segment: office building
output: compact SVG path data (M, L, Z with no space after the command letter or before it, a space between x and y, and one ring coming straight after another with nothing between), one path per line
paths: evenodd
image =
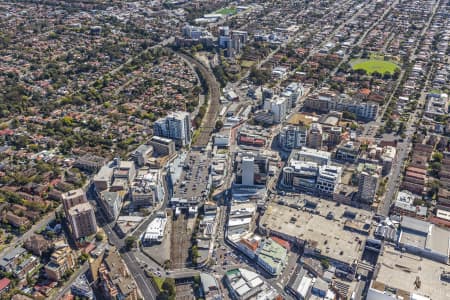
M69 209L67 217L70 225L71 229L73 235L76 240L95 234L97 231L97 225L95 217L94 210L90 203L86 202L86 203L77 204Z
M147 243L157 242L160 243L164 238L165 234L165 230L167 222L167 217L165 213L166 212L158 212L155 219L153 219L147 227L147 228L142 237L142 242Z
M317 193L322 196L331 197L335 191L337 186L340 182L341 177L342 173L342 167L325 165L319 167L319 171L316 184Z
M184 146L188 145L191 141L191 122L189 113L180 111L178 112L174 112L165 117L158 120L154 123L153 127L154 135L168 138L173 139L178 146Z
M319 165L327 165L330 163L331 159L331 154L330 152L313 149L305 147L301 147L303 148L300 150L296 150L291 153L289 160L293 160L310 162L314 162L318 164Z
M296 191L314 193L316 188L316 182L319 169L317 163L313 162L294 161L290 161L288 166L283 168L282 186L288 189L292 189Z
M150 141L150 144L153 148L156 153L163 156L167 155L169 156L175 153L175 144L173 140L166 138L158 136L153 136Z
M221 26L223 27L219 27L219 35L218 44L220 48L228 48L228 46L230 42L230 28L227 26Z
M109 221L116 221L119 216L120 211L122 206L123 198L123 193L121 192L116 192L104 191L100 193L100 201L102 206Z
M378 188L381 176L381 167L373 164L369 164L360 164L358 167L359 178L358 189L358 200L363 203L368 204L372 204L376 195Z
M322 145L323 133L322 126L318 123L312 123L310 128L309 129L308 135L307 146L310 148L317 149L321 149Z
M147 164L149 157L151 157L153 153L153 148L151 145L147 145L143 144L145 145L140 145L136 150L135 149L131 155L132 159L133 159L137 166L141 167Z
M186 25L182 27L182 33L185 38L188 38L194 40L198 40L204 36L208 35L208 33L204 28L196 26Z
M255 169L254 162L254 157L250 157L244 156L242 159L242 184L245 185L253 185L254 183L254 173Z
M113 179L113 175L115 166L115 163L112 161L101 167L98 173L94 176L93 181L95 187L95 191L98 193L109 189L111 185Z

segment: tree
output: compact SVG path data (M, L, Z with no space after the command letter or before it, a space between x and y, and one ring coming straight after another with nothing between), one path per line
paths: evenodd
M440 162L436 161L430 164L430 174L435 177L437 177L440 171L441 171L442 165Z
M432 157L432 160L435 162L442 162L443 156L444 155L440 152L435 152Z
M398 135L402 135L404 132L406 128L404 122L401 122L399 125L397 132Z
M348 111L344 111L343 114L343 118L345 119L352 120L356 120L356 115L353 113Z
M132 236L128 236L125 240L125 246L128 248L126 249L131 249L136 246L135 245L135 244L137 240L136 238Z
M96 241L102 241L104 237L103 234L99 233L97 233L95 237L96 239Z
M221 120L217 120L215 124L215 130L218 131L221 129L222 129L223 125L223 121Z
M322 266L324 269L328 269L330 267L330 263L329 263L328 259L325 259L325 258L320 261L320 262Z
M82 253L79 258L80 263L82 264L87 261L89 257L87 253Z
M175 282L173 278L166 278L163 283L162 285L162 289L167 292L169 296L175 296L176 291L175 286Z

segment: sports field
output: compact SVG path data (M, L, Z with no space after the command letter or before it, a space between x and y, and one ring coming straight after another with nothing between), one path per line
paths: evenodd
M228 8L223 8L218 10L215 12L216 14L227 15L233 15L237 13L237 9L234 7L226 7Z
M396 71L395 70L399 68L395 63L388 61L376 59L360 59L356 60L353 60L351 63L353 69L355 70L359 70L361 69L366 70L367 73L370 74L377 72L381 74L389 73L392 74Z

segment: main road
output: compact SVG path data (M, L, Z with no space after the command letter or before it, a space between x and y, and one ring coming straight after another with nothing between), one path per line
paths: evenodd
M396 146L398 151L396 160L392 168L386 187L386 191L384 196L378 207L378 214L386 216L389 214L390 207L392 203L396 193L399 188L401 179L401 172L403 169L407 156L411 149L412 143L412 138L415 132L415 128L413 126L417 120L417 116L425 102L425 97L424 90L427 88L429 79L431 72L429 68L427 75L426 82L421 92L416 111L412 113L405 127L406 128L405 135L407 137ZM431 14L426 25L421 32L421 37L423 37L428 30L429 27L439 5L440 1L435 1ZM422 39L418 38L415 46L411 52L413 54L408 58L411 65L414 63L416 58L415 53L419 46ZM403 71L399 82L403 76L404 72ZM399 87L397 84L396 89ZM393 94L394 94L396 90L394 90ZM392 99L392 95L390 99Z

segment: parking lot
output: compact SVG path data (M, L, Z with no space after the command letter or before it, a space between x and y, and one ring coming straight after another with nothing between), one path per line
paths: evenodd
M187 156L184 163L183 172L180 179L178 184L174 190L174 197L189 199L198 197L205 198L208 193L207 189L209 178L209 168L210 160L206 153L202 153L198 151L191 151Z

